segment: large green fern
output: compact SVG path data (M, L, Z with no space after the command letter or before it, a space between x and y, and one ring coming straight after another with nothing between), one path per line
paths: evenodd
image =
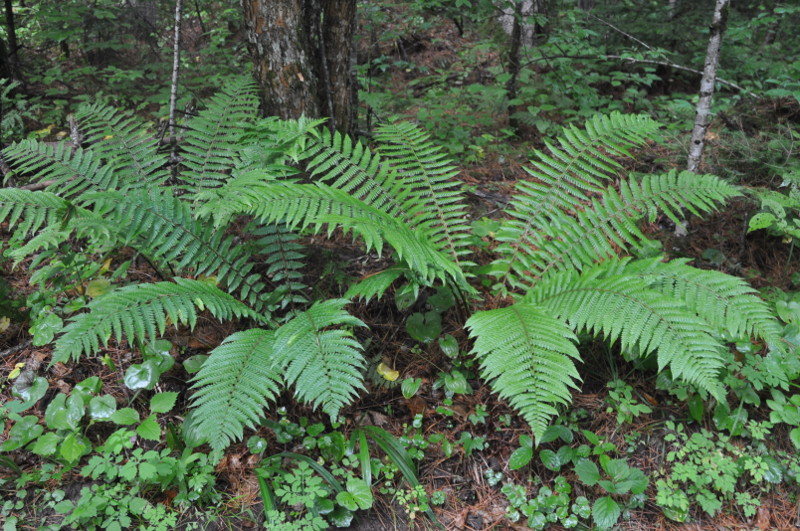
M88 145L75 149L66 143L55 147L28 140L3 151L18 172L50 184L47 192L0 190L0 222L8 221L17 241L27 241L12 254L17 261L33 253L35 266L41 266L72 238L90 239L98 249L132 248L175 281L124 286L95 299L69 322L55 343L53 361L66 361L97 352L111 340L137 342L158 338L171 325L194 325L203 310L220 319L241 318L263 327L233 334L214 350L194 380L193 427L216 450L222 450L262 418L264 408L284 388L293 388L296 399L335 417L363 390L364 356L354 332L365 324L345 311L349 299L380 297L403 276L419 288L445 282L468 294L477 292L467 281L470 264L467 207L452 164L418 127L410 124L384 124L376 132L377 149L319 127L319 121L254 120L256 100L252 82L235 80L185 127L179 165L170 172L170 158L136 118L97 103L78 112ZM537 439L579 385L577 332L587 331L640 355L656 354L659 367L721 399L725 391L717 375L723 363L722 331L730 337L754 336L781 350L787 348L767 307L743 281L719 273L694 269L685 260L631 259L625 254L648 248L649 243L638 222L708 212L740 192L715 176L679 172L624 178L621 160L634 147L643 146L659 126L647 117L614 114L589 121L583 130L571 126L531 164L531 179L520 182L498 234L496 291L513 296L511 306L477 312L466 321L483 378L529 422ZM368 250L392 250L396 262L350 286L345 298L308 302L302 270L301 238L315 232L352 234Z

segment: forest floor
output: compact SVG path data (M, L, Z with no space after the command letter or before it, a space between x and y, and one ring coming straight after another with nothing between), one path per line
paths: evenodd
M340 429L347 438L355 426L370 424L380 427L399 437L408 433L416 414L422 414L423 435L440 434L453 443L466 433L485 440L484 448L471 454L458 445L451 457L446 457L440 445L428 446L419 465L419 477L428 492L443 491L447 499L433 511L448 530L527 529L522 522L512 523L506 517L507 499L485 473L489 470L503 473L503 478L524 485L530 476L537 476L547 485L558 475L536 459L520 470L508 470L509 457L519 446L518 439L530 430L482 381L469 380L474 393L457 395L445 415L441 410L443 391L431 385L448 361L436 344L418 349L401 325L408 315L391 304L375 301L365 305L352 304L351 311L367 324L373 336L373 356L389 360L404 378L421 378L423 391L406 400L397 386L380 378L371 379L364 395L344 411L345 423ZM654 373L641 371L599 342L583 352L582 383L570 407L577 427L589 430L623 450L627 461L651 478L644 507L629 511L629 519L620 521L617 528L635 530L666 529L800 529L798 492L782 485L758 496L762 503L755 516L747 519L732 507L726 507L712 519L695 507L690 514L691 524L677 524L666 518L655 502L655 474L664 468L668 446L663 437L664 419L689 419L688 407L656 388ZM762 231L748 235L745 226L755 206L742 200L703 220L690 219L690 238L675 240L670 223L648 225L645 230L675 256L690 256L695 264L745 276L756 288L773 287L792 290L791 276L800 264L791 247ZM0 374L9 374L19 362L46 375L52 391L68 391L88 376L99 376L105 392L116 397L120 403L132 401L132 392L121 383L121 373L91 357L71 367L59 363L48 369L50 348L31 346L26 323L13 323L0 337ZM497 217L519 179L524 178L523 161L540 140L533 136L510 145L501 156L488 150L482 158L464 167L460 178L469 187L474 219ZM253 470L258 461L244 442L231 446L216 469L217 487L229 496L216 512L226 516L217 523L206 522L207 529L245 529L259 527L259 486ZM340 289L337 278L361 278L366 261L373 259L348 242L324 240L310 258L307 278L321 279L313 289L335 295ZM458 63L456 51L463 47L453 27L446 36L412 35L401 49L383 51L415 64L418 69L440 70ZM176 362L207 352L235 330L233 325L202 318L193 332L174 329L164 337L176 345ZM373 510L357 515L353 529L433 529L433 524L420 513L411 521L401 506L389 496L378 496ZM609 411L607 382L621 376L653 410L619 426L614 410ZM178 364L162 376L158 391L178 391L182 401L164 421L179 424L187 402L189 377ZM0 267L15 299L23 299L31 290L26 262L13 269L7 261ZM800 107L787 105L741 109L763 123L787 119L800 122ZM462 350L469 350L462 317L456 308L444 316L441 333L454 335ZM288 419L308 418L312 422L327 422L321 414L295 404L287 393L278 400ZM270 429L262 428L255 433L268 440L270 451L303 451L299 443L280 444ZM124 344L107 349L117 368L129 366L135 356ZM74 470L62 478L60 487L73 497L86 481ZM129 270L129 279L152 279L156 273L141 261ZM31 453L16 453L17 466L29 470L41 464ZM401 89L413 81L414 73L397 70L390 85ZM776 433L766 441L780 451L793 450L784 433ZM181 529L205 516L196 510L182 514ZM574 482L575 493L594 499L600 491ZM723 146L710 142L706 160L724 157ZM100 424L89 428L87 435L99 440L108 434ZM168 506L174 493L164 492L155 500ZM0 390L0 402L12 399L9 385ZM332 256L349 265L331 270ZM497 303L489 298L477 303L488 308ZM717 119L711 130L721 130L727 126ZM465 75L478 80L483 74L476 70ZM277 422L282 419L272 410L267 418ZM40 404L32 413L43 417L44 407ZM545 450L559 447L554 441L540 447ZM498 57L486 56L487 63L497 63ZM410 108L407 115L414 117L418 109ZM6 238L5 225L0 228L0 237Z

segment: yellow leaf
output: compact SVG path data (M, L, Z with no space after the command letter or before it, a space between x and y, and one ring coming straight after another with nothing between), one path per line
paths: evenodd
M109 140L115 137L112 135L107 135L102 139L107 140Z
M25 367L25 363L17 363L14 368L10 373L7 378L8 380L12 380L17 378L20 374L21 373L21 369Z
M214 275L198 275L197 280L201 281L208 284L216 287L218 285L218 281L216 276Z
M92 298L96 298L107 293L111 290L111 282L107 279L103 278L99 278L91 281L87 284L86 291L87 295Z
M98 274L102 275L106 274L110 269L111 264L112 260L111 258L107 258L103 263L100 268Z
M399 372L391 368L385 363L381 362L377 367L377 372L387 380L390 381L396 381L399 376Z
M6 317L0 317L0 333L4 332L5 331L9 328L11 322L10 318Z

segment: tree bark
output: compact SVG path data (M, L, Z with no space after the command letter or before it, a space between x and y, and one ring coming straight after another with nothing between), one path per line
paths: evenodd
M509 103L507 111L508 115L509 126L515 133L519 134L519 121L515 116L518 110L518 105L514 102L517 98L517 80L520 70L520 54L522 35L522 9L521 2L515 2L513 8L513 21L508 59L508 72L510 76L506 84L506 90Z
M16 35L15 20L13 11L12 0L4 0L5 14L6 30L8 41L8 48L4 54L8 76L13 79L20 79L20 71L18 57L18 51L19 47L17 41Z
M711 27L711 31L700 89L699 99L696 109L696 116L690 144L687 169L694 172L698 169L703 152L705 136L708 128L708 120L715 86L717 69L719 62L720 51L723 34L726 28L729 0L716 0L716 4Z
M249 47L254 63L255 76L261 90L261 97L265 114L287 118L297 118L303 115L310 117L328 117L332 126L347 133L353 127L356 89L352 73L352 42L355 29L356 0L242 0Z
M710 30L710 35L700 89L699 98L696 108L696 116L690 143L687 167L689 171L696 172L700 165L705 143L705 138L709 123L709 117L715 85L717 68L719 63L721 44L727 21L727 12L730 0L717 0ZM676 225L675 236L682 237L688 234L685 221Z
M176 139L175 134L175 118L179 77L180 57L181 24L182 12L182 0L177 0L175 10L174 40L173 53L173 63L169 110L169 143L175 150L175 143Z

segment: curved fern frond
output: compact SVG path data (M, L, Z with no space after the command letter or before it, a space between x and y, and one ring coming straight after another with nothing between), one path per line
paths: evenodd
M120 174L113 165L107 164L90 149L85 150L81 148L74 149L65 142L53 145L31 140L24 140L7 147L3 152L4 157L13 164L16 172L31 175L32 179L38 181L53 181L46 189L79 204L83 203L82 194L88 191L111 190L117 189L120 182Z
M399 181L389 165L382 163L380 156L358 141L353 141L349 136L336 132L332 135L327 129L319 129L309 139L306 152L301 157L307 160L307 168L313 177L335 189L340 190L383 212L400 219L407 225L413 224L413 219L403 207L404 202L410 197L411 190Z
M267 267L265 274L276 287L270 297L283 309L291 304L308 302L306 298L302 293L307 287L302 281L304 276L301 271L304 257L303 246L298 243L298 236L281 225L263 225L250 232L258 238L254 243L257 249L257 256L264 256L264 262Z
M648 117L613 113L608 116L598 116L586 122L584 131L572 126L565 129L558 140L560 147L547 143L551 155L536 151L537 161L532 162L533 168L527 170L535 180L519 182L508 212L510 219L503 224L497 236L498 241L503 242L498 251L505 256L503 268L506 272L500 281L500 285L513 284L513 276L523 274L525 269L520 257L533 255L537 249L535 238L538 230L544 226L553 212L560 211L564 213L581 208L581 202L589 199L590 195L602 192L606 182L615 177L622 167L611 157L628 155L628 149L641 145L658 129L659 125Z
M254 428L263 416L263 411L269 401L273 400L280 390L282 379L272 359L274 332L261 329L252 329L230 335L223 343L213 350L193 380L193 388L197 390L192 397L192 406L197 419L196 429L199 437L208 441L214 450L222 451L233 442L242 439L244 427Z
M559 413L555 406L571 402L571 389L578 387L575 382L580 379L573 360L579 357L575 343L577 339L572 330L562 321L554 318L532 304L515 304L510 307L476 313L465 323L475 341L473 350L480 362L480 370L482 377L489 381L494 390L514 407L531 426L537 443L547 427L550 419Z
M341 191L322 184L311 185L263 180L259 182L253 181L251 186L239 189L236 194L225 194L226 209L252 215L264 223L284 223L291 229L313 227L318 231L326 224L330 233L337 226L347 233L352 232L362 238L368 249L374 248L380 253L384 241L394 248L401 260L405 261L414 272L429 283L438 278L444 280L450 278L466 286L462 270L449 257L438 250L423 236L417 235L412 228L396 218ZM207 202L200 212L214 212L216 202Z
M106 104L99 102L89 105L82 106L75 115L85 136L84 140L90 144L94 153L106 159L120 176L120 188L137 188L157 186L165 181L170 176L167 169L168 155L158 153L158 138L148 131L143 121L129 112L120 110Z
M366 303L376 296L379 300L392 283L402 276L409 275L410 271L405 267L395 266L376 273L371 274L350 286L344 297L351 300L357 298L362 298Z
M143 251L154 260L170 264L178 270L190 272L194 275L214 275L219 283L225 285L228 291L237 293L241 299L250 303L256 311L262 311L270 298L260 275L252 271L254 265L245 246L238 244L232 236L226 236L224 230L215 230L212 226L194 219L190 203L171 195L169 190L154 189L150 191L132 191L126 194L111 192L86 196L97 201L98 207L107 211L106 216L117 222L124 229L126 244Z
M11 188L1 188L0 193L0 223L8 221L9 229L13 229L15 239L27 239L26 235L35 233L45 226L57 226L66 220L71 204L65 200L50 192L22 190Z
M678 173L674 170L666 174L645 176L638 183L630 179L621 183L619 193L609 187L600 199L593 199L586 208L575 213L556 211L550 213L536 232L529 237L529 243L535 250L529 254L527 249L521 249L517 256L517 271L509 277L512 285L531 285L550 271L574 268L579 270L599 260L618 257L619 253L648 240L638 228L637 222L647 215L652 222L660 210L677 223L680 210L685 209L697 215L711 210L728 199L740 195L739 189L712 175L697 175L690 172Z
M184 171L178 176L186 183L190 194L205 188L213 188L222 185L230 176L231 171L240 164L240 153L245 149L241 141L246 125L255 116L258 104L255 85L252 81L243 77L230 80L222 91L211 98L206 109L201 111L187 123L182 150Z
M619 268L614 270L614 274L635 276L647 280L649 288L681 301L715 330L724 330L732 340L753 336L763 340L773 347L782 348L782 328L765 302L757 296L757 291L740 278L732 276L716 271L698 269L687 265L688 259L679 259L664 263L656 258L646 260L622 261Z
M307 311L301 312L277 330L273 352L273 361L282 368L286 383L294 386L296 399L316 407L321 406L323 412L335 419L342 407L350 403L359 390L364 389L362 373L364 362L361 346L346 328L366 326L363 322L347 313L343 308L349 302L344 299L334 299L315 303Z
M392 166L406 187L411 190L411 195L404 205L416 229L422 230L438 249L449 254L457 264L468 251L468 237L470 233L466 206L460 184L453 179L460 173L440 147L435 145L421 128L409 122L391 123L377 128L375 137L379 143L379 152Z
M244 316L263 322L263 317L229 295L209 283L175 277L174 282L130 285L115 290L92 301L87 307L88 313L79 314L65 327L62 335L56 340L52 363L63 362L72 359L77 361L81 355L94 353L107 344L112 335L120 342L125 336L130 341L155 340L164 333L168 320L175 325L186 324L193 328L196 323L199 311L207 310L220 321Z
M577 330L585 329L603 336L611 342L619 341L623 349L637 349L643 355L656 351L659 370L669 366L674 377L682 379L707 391L717 398L725 396L719 377L719 370L724 366L723 347L715 337L715 331L686 306L683 301L650 288L648 279L626 274L613 274L615 262L608 262L587 270L580 274L570 270L551 275L536 285L525 297L525 302L538 305L554 316L565 319Z

